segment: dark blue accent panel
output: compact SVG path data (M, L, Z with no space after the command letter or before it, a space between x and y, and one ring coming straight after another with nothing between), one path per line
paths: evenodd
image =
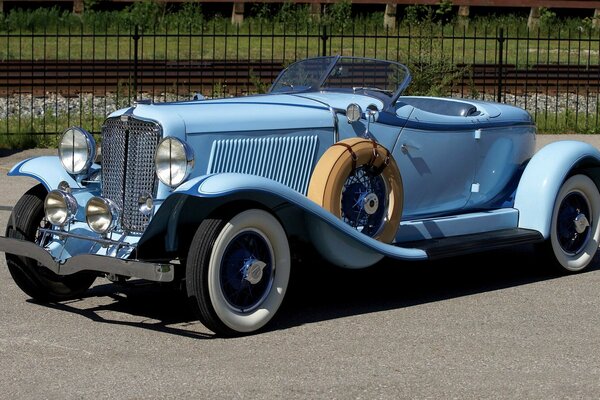
M402 119L393 114L386 112L380 112L377 122L379 123L418 130L441 131L460 131L503 127L526 126L535 126L531 121L499 120L484 120L482 121L475 118L465 117L465 123L430 123L422 121L417 121L409 119Z

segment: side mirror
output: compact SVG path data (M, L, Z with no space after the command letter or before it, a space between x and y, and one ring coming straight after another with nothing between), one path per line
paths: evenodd
M376 122L378 118L379 114L378 110L368 109L365 112L365 116L367 121L366 130L364 134L365 139L366 138L371 138L370 128L370 124Z
M379 115L379 111L371 109L367 109L365 113L368 122L376 122L378 119Z

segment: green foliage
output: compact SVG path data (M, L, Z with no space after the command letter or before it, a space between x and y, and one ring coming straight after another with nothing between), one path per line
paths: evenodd
M213 84L212 92L210 97L213 98L222 98L226 97L228 93L227 90L227 85L222 83L223 82L219 81Z
M408 66L412 74L412 81L406 92L408 95L431 96L448 96L461 78L466 75L468 76L468 70L466 67L460 68L445 59L439 59L433 60L429 60L419 63L412 63Z
M406 25L413 25L437 23L448 23L453 19L452 0L440 0L440 2L437 6L419 5L413 5L405 7L404 11L404 15L401 22Z
M437 20L444 23L447 23L453 19L452 0L441 0L438 6L435 10L435 15Z
M200 31L206 22L203 13L201 4L198 2L187 2L189 3L184 3L178 12L169 13L164 15L164 24L166 28L173 26L178 26L180 30L191 31Z
M440 38L431 36L431 34L424 34L418 41L417 45L419 50L417 58L407 64L412 76L412 80L406 92L411 95L434 96L447 96L451 94L452 90L457 83L466 76L470 76L468 67L464 67L460 68L452 62L451 57L448 53L443 51Z
M545 28L551 27L555 25L557 21L557 17L556 13L545 7L540 7L540 26L543 27L547 27Z
M255 3L252 7L250 13L253 18L261 22L267 22L273 18L273 9L272 11L273 4L269 3Z
M432 19L432 11L431 7L423 5L413 5L405 7L404 11L404 15L401 21L406 25L417 25L423 21Z
M285 1L283 4L269 3L256 3L251 8L249 21L261 24L267 24L269 27L272 23L281 24L287 26L303 26L308 25L314 22L311 17L310 12L310 7L306 4L301 4L293 3L289 1Z
M60 134L50 133L44 132L61 132L70 126L76 125L84 128L91 132L98 131L105 119L105 115L96 115L92 116L91 113L77 113L53 115L49 112L44 116L36 116L32 118L19 118L16 116L12 116L7 119L0 118L0 149L24 149L38 147L57 147L58 141Z
M261 79L259 75L258 76L252 68L251 68L249 72L249 78L251 83L256 89L256 93L261 94L262 94L266 93L268 89L268 85L264 83Z
M304 4L297 4L285 1L282 5L275 17L275 21L287 25L296 25L294 24L303 25L309 24L314 21L312 21L310 14L310 9L308 5Z
M139 26L143 30L150 30L160 25L165 12L165 8L164 3L159 3L155 1L146 0L142 1L137 1L126 8L127 19L130 24Z
M590 32L594 27L594 22L593 18L587 17L586 17L581 20L581 25L579 25L577 29L582 32Z
M351 0L342 0L332 4L326 4L322 20L324 24L330 25L334 29L339 31L352 25L352 17Z
M101 3L102 0L83 0L84 8L85 11L90 10L94 10L99 3Z
M58 148L59 142L61 137L62 136L57 134L55 135L50 134L52 135L39 135L35 138L36 142L36 146L34 147L45 148Z
M35 135L27 134L14 134L8 135L0 134L0 149L26 149L38 147L44 147L39 145L40 137Z
M493 14L484 17L480 16L475 16L470 18L469 27L470 29L475 30L479 33L489 32L490 33L495 32L499 27L511 28L514 30L518 29L521 32L527 32L527 18L525 17L513 14Z
M134 1L122 11L100 11L98 6L103 0L87 0L84 15L79 16L58 8L38 8L30 10L13 9L6 13L0 13L0 32L30 32L85 33L123 32L133 28L137 23L144 32L155 32L200 31L214 25L218 27L221 34L230 19L216 15L209 22L205 17L200 1L185 2L178 6L167 5L159 0ZM370 12L364 15L352 13L352 3L348 0L343 1L326 5L320 21L312 20L309 5L288 2L280 3L254 3L240 31L244 32L250 24L253 28L262 25L265 31L278 26L314 27L318 23L330 25L335 33L354 31L369 34L381 29L383 12ZM401 30L431 29L437 32L443 31L448 35L456 28L455 23L454 11L451 0L441 0L436 6L419 5L404 6L401 22ZM592 26L593 18L559 18L553 11L543 8L541 12L541 25L543 34L549 33L554 37L595 37ZM486 31L490 33L501 27L523 33L527 31L527 16L499 13L495 15L471 17L467 34Z
M577 114L573 109L568 109L559 113L549 112L542 112L535 115L535 120L539 133L560 134L580 133L583 134L600 134L600 126L596 124L597 118L593 113L589 113L587 120L585 114L581 113Z
M64 30L82 23L77 16L67 11L61 10L57 6L50 8L38 8L33 10L11 9L8 14L0 14L0 30L7 32L17 32L21 31L30 32L42 32L46 30L54 30L59 29Z

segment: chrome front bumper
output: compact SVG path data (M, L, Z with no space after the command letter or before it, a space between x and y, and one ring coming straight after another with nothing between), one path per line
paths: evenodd
M0 237L0 251L7 253L25 257L32 258L58 275L70 275L82 271L92 271L138 278L159 282L170 282L174 280L174 267L169 264L162 264L131 260L126 260L105 256L86 254L74 256L70 258L63 263L56 262L52 256L43 248L31 242L12 238Z

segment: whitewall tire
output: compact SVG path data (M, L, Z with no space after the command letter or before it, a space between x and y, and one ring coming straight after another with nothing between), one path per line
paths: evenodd
M563 184L556 198L553 210L549 243L551 252L557 264L567 272L579 272L586 268L592 261L598 249L600 236L600 194L594 182L586 175L578 174L570 177Z
M230 219L207 219L202 222L195 235L188 254L186 281L188 296L202 323L217 334L229 336L255 332L265 326L273 317L281 306L289 281L291 265L289 245L285 231L277 219L267 211L256 209L250 209L239 213Z

